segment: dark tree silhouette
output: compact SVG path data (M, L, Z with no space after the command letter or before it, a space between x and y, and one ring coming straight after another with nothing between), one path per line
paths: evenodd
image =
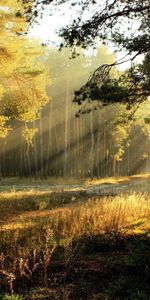
M100 106L106 105L112 103L120 102L127 103L127 107L128 109L134 105L138 105L142 102L145 101L150 94L149 81L149 73L146 68L147 62L149 66L150 56L150 0L105 0L101 1L95 0L68 0L31 0L31 5L25 8L25 15L30 27L38 20L38 18L43 16L43 11L47 5L47 9L51 14L51 4L55 5L61 9L61 4L66 2L74 6L80 5L80 12L78 12L78 18L75 14L73 17L72 24L60 30L60 35L65 39L61 47L68 46L74 49L80 46L84 48L91 47L96 47L96 42L98 39L107 44L112 43L118 51L125 50L127 55L122 59L110 65L104 65L97 68L88 81L80 90L75 92L74 101L80 104L98 100ZM130 59L131 67L125 75L116 80L111 80L110 71L111 73L112 68ZM144 61L143 65L135 66L134 62L137 56L143 55ZM85 109L81 109L82 112L88 111ZM22 0L24 6L26 1Z

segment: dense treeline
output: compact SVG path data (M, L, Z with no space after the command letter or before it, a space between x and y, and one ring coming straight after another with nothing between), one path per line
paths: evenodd
M77 104L80 100L72 102L74 91L78 92L86 83L89 77L99 65L111 64L115 60L115 56L109 53L104 46L92 52L78 49L79 56L74 59L69 59L72 53L65 49L60 52L55 49L48 49L20 34L20 27L25 33L27 26L24 16L24 7L20 2L8 0L6 4L3 0L0 7L0 29L1 35L0 58L1 81L0 86L0 177L10 176L43 177L52 176L77 177L94 176L101 177L115 175L126 175L140 172L149 171L149 148L150 142L148 106L148 102L138 109L131 105L129 113L125 104L119 104L122 94L117 95L119 99L118 104L112 105L112 87L107 86L107 90L103 91L106 97L106 91L110 106L102 106L99 98L94 101L90 98L84 100L82 92L80 101L85 100L81 110ZM149 58L143 62L145 84L149 87ZM120 74L115 67L109 74L111 81L129 73ZM125 83L130 88L131 81ZM98 95L94 88L94 96ZM136 81L140 78L135 74Z
M107 118L108 111L104 113L99 111L79 118L73 117L71 109L68 115L66 130L66 120L56 123L56 116L57 110L56 103L51 103L47 106L51 119L43 115L37 126L39 130L33 140L33 144L28 150L28 146L25 142L18 140L18 135L21 134L20 129L9 136L5 144L3 144L1 155L1 168L2 176L33 176L37 177L58 176L68 176L77 177L92 176L102 177L116 175L124 175L133 174L146 171L149 171L149 149L150 141L147 128L143 129L143 123L135 124L130 128L122 127L122 125L115 125L110 122L113 115L110 111L110 120ZM49 129L47 126L50 120ZM65 110L65 105L62 109Z
M113 59L113 55L108 54L107 49L102 47L94 55L80 56L74 60L69 60L70 52L67 50L62 52L52 49L48 52L46 56L41 55L40 61L49 67L47 71L52 79L52 85L47 82L47 95L49 100L47 104L41 111L39 119L26 123L26 134L22 130L22 126L17 127L1 142L1 176L29 176L45 178L49 176L78 177L101 177L119 175L126 175L140 172L149 171L149 125L145 123L144 118L148 117L147 111L148 103L142 108L134 114L136 120L130 119L132 112L127 113L125 106L121 105L106 107L108 108L98 109L93 104L89 105L89 113L84 114L78 113L79 107L72 102L73 94L74 90L79 88L86 80L97 64L101 62L109 62ZM78 68L79 64L81 68Z

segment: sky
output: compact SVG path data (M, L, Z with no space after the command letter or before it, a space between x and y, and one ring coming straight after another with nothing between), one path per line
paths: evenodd
M29 36L31 38L39 39L41 43L45 43L49 45L49 47L53 47L51 46L57 47L61 44L62 40L58 33L61 28L64 27L72 22L73 18L78 18L78 16L81 10L81 6L73 6L70 4L74 2L74 0L70 0L69 2L64 3L60 5L58 5L58 9L55 8L57 7L51 4L48 8L48 5L47 7L43 13L43 18L42 18L38 20L38 24L34 24L34 26L30 29ZM95 11L97 7L95 6L94 11L92 5L92 10L88 12L82 14L82 19L88 19ZM122 71L130 67L130 61L125 63L118 66L118 69ZM126 52L124 51L120 51L116 53L117 60L121 60L126 54ZM110 53L114 53L115 49L113 45L111 43L108 48L108 49ZM133 32L136 32L137 23L136 25L135 23L131 26L133 26ZM138 62L142 61L140 57ZM129 58L128 56L126 59Z
M43 18L42 18L38 20L38 24L34 24L34 26L30 29L29 36L33 38L37 38L40 39L42 43L47 43L48 41L50 46L53 46L51 45L57 46L61 43L62 39L59 37L58 32L62 27L64 27L69 24L72 20L72 16L75 15L75 8L71 7L68 3L64 3L59 6L59 9L55 10L57 9L52 4L46 9L45 10L43 14ZM68 12L69 10L69 13L65 13Z

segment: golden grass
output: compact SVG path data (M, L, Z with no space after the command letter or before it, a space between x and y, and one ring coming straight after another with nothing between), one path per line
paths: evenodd
M48 195L52 193L52 191L41 191L37 190L37 191L33 189L31 189L27 191L19 191L13 190L9 192L5 192L5 191L0 193L0 201L3 200L10 201L16 199L16 200L19 199L26 199L28 197L38 196L37 197L38 200L38 197Z
M113 198L111 197L105 197L102 199L90 200L83 204L73 207L63 209L57 212L57 210L51 214L51 218L50 224L51 228L59 234L59 236L70 237L77 237L81 236L85 234L90 235L94 235L103 233L108 232L118 232L135 233L133 232L139 233L147 231L150 229L150 201L147 195L138 194L131 194L133 195L125 196L121 195Z
M14 286L14 280L18 281L22 278L32 280L32 275L39 271L43 270L43 275L44 285L47 284L48 273L50 269L51 261L53 258L53 252L56 256L56 260L60 258L65 261L67 267L73 256L78 251L82 257L87 240L88 247L92 247L97 239L105 237L111 242L111 233L113 233L113 237L125 235L140 234L146 233L148 237L150 233L150 198L149 194L135 193L130 194L122 194L112 197L95 197L87 199L82 198L80 202L75 202L70 199L70 203L50 209L47 205L46 198L34 198L33 205L33 209L27 210L30 199L22 198L24 205L20 207L16 206L10 219L2 221L0 227L1 238L0 249L0 273L3 277L3 289L6 283L12 293ZM3 214L12 209L13 203L8 196L8 201L1 201L0 204L4 205ZM37 203L35 208L35 199ZM19 206L21 202L19 199ZM41 277L38 279L41 281Z
M24 188L27 184L27 188L31 186L31 190L32 190L32 186L42 186L46 185L52 187L50 186L57 185L61 185L65 187L65 185L77 185L85 187L90 185L105 184L105 183L114 184L136 180L140 180L148 179L150 178L150 174L148 173L146 174L139 174L128 176L112 177L100 178L86 179L82 179L68 178L66 179L58 177L59 178L53 177L49 177L46 179L34 179L36 178L26 179L24 178L22 179L18 177L4 178L1 180L1 184L6 186L8 185L12 185L12 192L18 185L19 184L23 184Z
M52 209L46 209L42 203L44 209L38 209L30 211L21 211L12 217L11 221L1 225L1 230L14 230L18 228L22 229L34 226L41 227L45 226L51 228L56 236L62 238L72 238L81 236L85 234L92 235L108 232L118 232L135 233L148 232L150 229L150 199L149 194L135 193L128 195L123 195L123 194L113 197L105 197L89 199L87 201L79 202Z
M87 179L85 182L85 183L87 186L90 185L107 184L105 183L112 184L118 184L124 182L128 182L138 179L136 180L140 180L149 179L150 178L150 174L138 174L136 175L127 176L117 177L108 177L99 179L95 178L91 180L92 179Z

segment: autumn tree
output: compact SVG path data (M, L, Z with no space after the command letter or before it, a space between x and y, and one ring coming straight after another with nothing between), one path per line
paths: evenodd
M27 41L28 39L19 35L19 30L25 29L27 25L23 17L23 6L16 1L5 1L1 3L0 11L1 9L1 21L0 25L1 37L1 41L0 54L1 52L0 65L1 78L0 89L0 113L2 121L2 126L4 129L4 123L7 129L3 130L3 136L9 132L9 130L15 126L22 126L23 123L25 128L26 128L28 124L38 118L40 110L47 102L48 100L45 87L47 83L47 72L45 66L40 61L40 56L43 55L43 47L36 42ZM29 135L29 130L27 127L26 133L27 133L26 138L31 144L31 131Z
M10 135L14 136L16 129L19 133L19 137L20 151L26 153L26 157L28 173L31 173L31 165L29 151L32 146L34 137L38 130L35 125L35 122L40 116L42 108L46 105L50 97L48 98L46 90L46 85L51 83L47 71L46 66L42 62L41 58L44 54L46 50L36 41L29 40L27 36L21 34L26 31L27 25L24 15L25 10L21 2L16 0L14 1L8 0L6 1L1 1L0 8L0 31L1 35L0 52L0 72L1 74L0 89L0 161L4 161L5 149L5 145L7 142L7 137ZM31 7L29 1L26 5L26 9ZM22 153L21 158L20 165L22 165Z

